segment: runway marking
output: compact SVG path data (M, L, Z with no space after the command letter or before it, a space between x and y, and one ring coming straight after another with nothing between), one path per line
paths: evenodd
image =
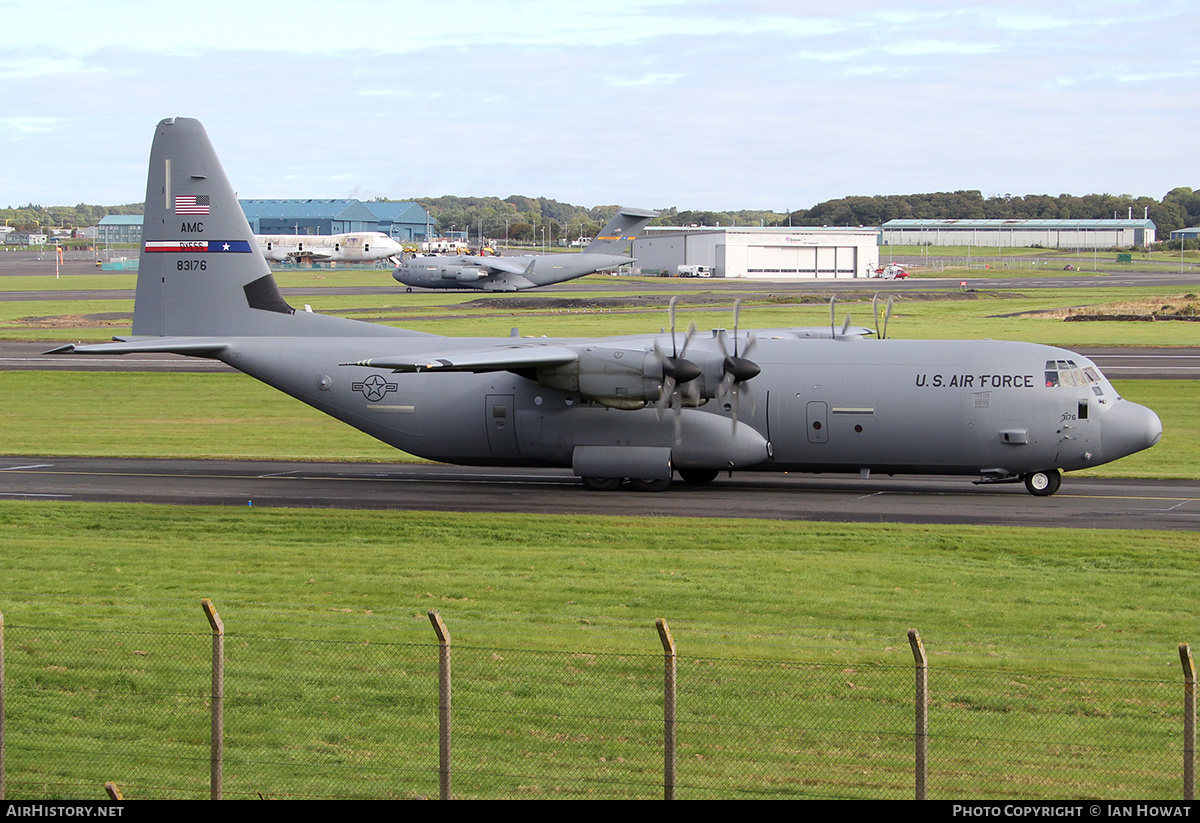
M1159 497L1128 495L1107 495L1065 494L1058 494L1054 496L1061 498L1065 497L1087 499L1106 499L1129 500L1160 501L1181 501L1180 505L1193 500L1196 498Z
M55 464L32 464L32 465L8 467L0 468L0 471L19 471L44 468L51 468Z
M1165 511L1169 511L1167 512L1173 511L1181 506L1185 505L1188 503L1194 501L1189 499L1182 501L1174 506L1172 506Z

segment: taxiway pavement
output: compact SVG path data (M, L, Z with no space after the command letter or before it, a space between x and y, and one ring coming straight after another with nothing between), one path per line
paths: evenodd
M590 492L567 470L458 467L434 464L372 464L94 458L0 457L0 499L119 502L272 507L637 516L701 518L718 517L872 523L959 524L1120 529L1200 530L1200 482L1065 478L1061 492L1047 499L1028 495L1022 484L975 485L966 477L857 478L840 475L738 474L701 487L677 483L665 493Z

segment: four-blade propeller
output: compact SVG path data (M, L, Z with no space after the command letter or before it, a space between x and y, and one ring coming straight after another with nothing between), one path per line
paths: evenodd
M737 430L737 422L745 383L758 375L761 371L761 367L746 357L757 342L757 337L752 333L747 335L745 346L739 351L739 322L741 301L739 297L734 304L733 352L726 354L722 366L723 375L718 391L718 397L732 396L730 412L735 435ZM723 350L725 348L725 335L723 331L720 335ZM753 404L753 394L749 394L749 402ZM749 410L753 413L753 405Z
M699 406L703 393L704 399L730 397L730 410L735 434L743 394L749 394L751 404L753 395L745 391L745 383L761 373L761 367L747 357L757 341L752 333L743 340L739 335L740 299L735 301L732 347L724 328L715 334L720 346L719 353L711 351L711 347L703 346L699 360L709 362L708 372L710 376L715 366L714 357L721 356L720 377L715 387L710 381L702 388L706 368L686 357L696 331L695 323L690 323L682 347L677 346L675 317L678 297L673 297L668 305L671 331L671 351L669 355L660 350L657 343L654 348L662 368L663 382L657 407L660 411L670 407L674 414L675 442L680 440L680 416L683 405Z

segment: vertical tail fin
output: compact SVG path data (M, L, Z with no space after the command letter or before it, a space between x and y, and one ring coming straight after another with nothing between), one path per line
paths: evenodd
M659 212L632 208L621 208L600 233L585 249L585 253L593 253L615 255L622 255L650 220L658 216Z
M149 163L140 263L132 333L139 336L180 336L255 335L278 333L279 320L295 312L283 298L263 256L259 253L249 226L203 126L195 119L167 118L157 125Z

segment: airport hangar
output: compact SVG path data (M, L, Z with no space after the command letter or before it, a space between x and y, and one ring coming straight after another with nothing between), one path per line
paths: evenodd
M425 238L431 221L428 212L415 202L385 201L363 203L355 199L334 200L326 199L244 199L239 201L254 234L315 235L328 235L352 232L377 231L387 234L400 243ZM141 243L143 215L106 215L97 226L97 240L98 244Z
M1147 219L895 219L885 222L880 231L880 245L910 245L1000 247L1032 247L1081 249L1139 246L1155 243L1156 224Z
M329 235L353 232L383 232L399 242L408 242L425 236L431 219L425 209L413 202L384 201L364 203L356 199L241 199L239 202L254 234L315 235Z
M632 252L642 273L672 276L682 264L710 266L715 277L780 280L827 278L846 279L870 277L879 265L878 228L708 227L649 227L633 243Z

